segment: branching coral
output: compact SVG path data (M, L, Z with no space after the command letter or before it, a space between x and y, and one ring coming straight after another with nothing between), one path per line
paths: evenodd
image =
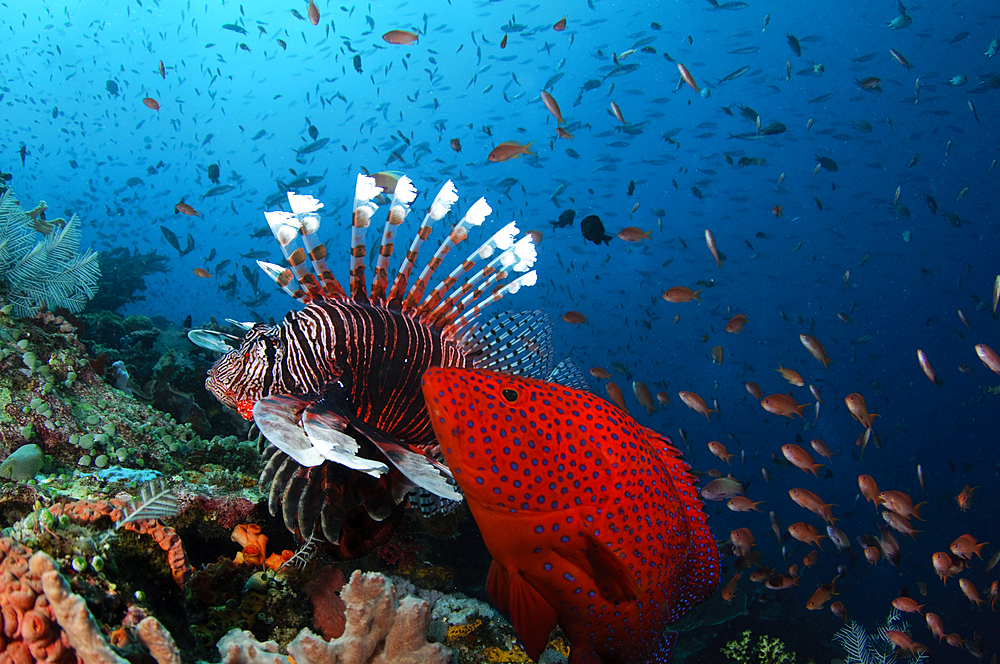
M720 650L730 661L739 664L796 664L796 654L787 650L785 644L779 639L762 635L754 642L751 630L746 630L741 634L741 638L730 642Z
M9 188L0 198L0 270L9 285L7 298L14 308L15 315L23 317L32 316L44 307L50 310L63 307L74 313L79 312L95 294L100 271L96 253L88 249L82 256L77 253L80 240L79 219L74 215L58 232L50 232L39 240L34 221L21 207Z

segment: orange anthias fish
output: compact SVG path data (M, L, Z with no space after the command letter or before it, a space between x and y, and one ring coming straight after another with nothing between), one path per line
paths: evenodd
M688 302L692 300L698 300L700 301L697 295L702 290L694 291L684 286L676 286L670 288L662 294L663 299L668 302L675 303L681 303Z
M509 615L529 657L538 660L553 627L560 626L569 639L574 661L638 664L669 659L677 634L663 630L713 593L721 575L718 552L696 492L694 476L668 439L642 426L596 396L551 383L483 371L432 368L423 375L423 391L436 437L493 557L486 587L495 604Z
M143 104L149 108L155 111L159 111L160 107L157 101L158 100L148 97L143 99Z
M739 334L742 330L748 321L747 314L739 313L732 317L732 318L727 324L725 328L726 332L734 334Z
M559 105L553 97L547 92L543 90L541 93L541 98L545 106L556 120L557 124L565 124L565 120L563 119Z
M320 13L318 8L313 0L309 0L307 11L308 17L311 24L315 26L318 25L320 17Z
M565 29L567 24L567 17L564 17L554 24L553 29L556 31L561 31Z
M818 361L824 365L824 368L828 369L831 360L828 356L822 343L812 335L806 334L800 334L800 340L803 345Z
M382 36L383 40L388 43L398 45L410 45L418 42L419 36L418 34L407 30L390 30Z
M489 153L488 158L489 162L503 162L514 158L518 158L524 154L534 155L535 153L531 152L530 147L533 143L521 144L520 142L511 140L503 142L497 146Z
M772 210L772 214L777 218L783 217L783 206L776 204Z
M175 206L174 214L183 214L187 216L200 216L200 213L196 210L189 204L185 203L183 196L182 199Z

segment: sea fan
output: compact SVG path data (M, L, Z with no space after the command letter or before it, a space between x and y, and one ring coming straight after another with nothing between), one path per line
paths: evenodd
M879 627L877 636L871 637L857 621L852 621L836 633L832 639L843 647L847 653L846 664L892 664L898 662L909 664L918 664L926 658L926 654L909 655L900 651L886 638L887 631L893 630L911 633L909 626L897 609L893 608L888 615L884 626Z
M178 499L164 479L160 478L151 481L141 487L139 499L130 501L130 505L123 510L123 518L116 523L116 529L129 522L148 519L166 518L176 515L179 510Z
M8 301L13 305L15 315L22 317L32 316L44 307L50 310L63 307L74 313L79 312L94 295L100 272L96 253L88 249L83 255L77 254L80 240L79 219L74 215L60 230L53 230L39 240L32 220L19 205L9 188L0 199L0 273L8 283Z

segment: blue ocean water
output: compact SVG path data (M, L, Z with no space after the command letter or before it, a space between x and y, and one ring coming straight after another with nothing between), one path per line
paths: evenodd
M338 276L346 281L352 187L360 169L404 171L423 193L413 206L420 215L443 180L454 179L464 208L483 195L494 206L493 225L515 219L523 230L540 230L538 284L503 302L518 309L542 306L557 320L556 348L583 365L611 370L637 420L674 438L698 472L716 468L750 483L747 496L766 501L763 513L736 514L720 503L706 504L717 540L743 525L753 530L765 563L784 572L810 549L786 537L780 548L769 529L769 510L785 525L802 520L824 525L788 499L788 488L806 487L832 503L847 535L876 534L882 518L858 494L858 473L926 503L916 540L899 534L903 555L899 568L825 550L792 592L802 607L816 585L839 575L837 599L869 626L880 621L900 591L915 595L965 639L981 633L995 651L995 615L970 605L954 579L940 583L930 559L964 532L984 541L1000 541L992 513L997 497L997 377L976 358L975 344L1000 345L992 300L997 273L995 200L1000 59L988 58L1000 13L987 3L927 3L902 9L890 0L847 9L840 3L746 2L590 3L435 2L353 5L319 2L319 25L306 20L306 3L133 2L4 4L2 167L24 203L45 199L56 217L77 213L84 222L84 247L152 249L170 257L170 272L147 278L146 298L122 310L174 320L279 318L296 304L278 292L262 303L240 270L254 262L238 255L258 250L281 262L273 239L248 237L264 227L264 202L298 177L323 178L301 189L325 202L322 233ZM775 370L781 365L799 372L824 398L819 417L790 420L765 412L743 388L746 380L810 403L809 390L788 385ZM782 444L823 439L836 454L818 479L780 461ZM864 429L850 417L842 399L854 391L866 397L882 445L859 454L854 441ZM648 416L630 395L633 379L670 394L671 404ZM531 144L534 154L492 164L486 155L508 139ZM678 390L694 391L721 409L710 421L679 403ZM598 214L613 239L605 246L584 241L579 223ZM833 362L826 371L797 340L803 332L820 338ZM965 573L983 596L998 574L976 559ZM543 88L558 102L572 139L556 138L556 121L540 99ZM673 285L701 289L697 303L667 304L660 295ZM728 468L706 451L708 440L720 440L736 457ZM381 35L392 28L419 33L413 45L387 44ZM166 242L161 226L196 245L184 258ZM811 616L824 640L841 622L826 611ZM925 351L941 384L931 384L917 363L917 348ZM625 243L616 234L628 226L652 232L648 240ZM232 191L209 197L211 163ZM725 258L720 269L704 244L708 228ZM965 486L979 487L966 513L954 501ZM736 312L750 319L739 336L723 329ZM305 155L310 125L329 143ZM567 208L578 213L570 228L550 225ZM574 326L558 319L567 311L582 312L588 321ZM680 81L678 62L688 69L701 92ZM234 274L238 285L233 298L217 287ZM934 640L917 617L915 637L929 645ZM958 657L949 646L934 644L935 657ZM758 136L760 129L780 121L785 132ZM183 198L201 217L174 213ZM835 160L837 171L817 167L817 156ZM877 92L858 85L869 77L880 79ZM712 362L713 346L723 348L723 363Z

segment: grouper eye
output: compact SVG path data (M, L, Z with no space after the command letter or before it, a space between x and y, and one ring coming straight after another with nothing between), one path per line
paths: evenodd
M506 388L501 391L501 396L509 403L515 403L519 397L519 393L516 389Z

